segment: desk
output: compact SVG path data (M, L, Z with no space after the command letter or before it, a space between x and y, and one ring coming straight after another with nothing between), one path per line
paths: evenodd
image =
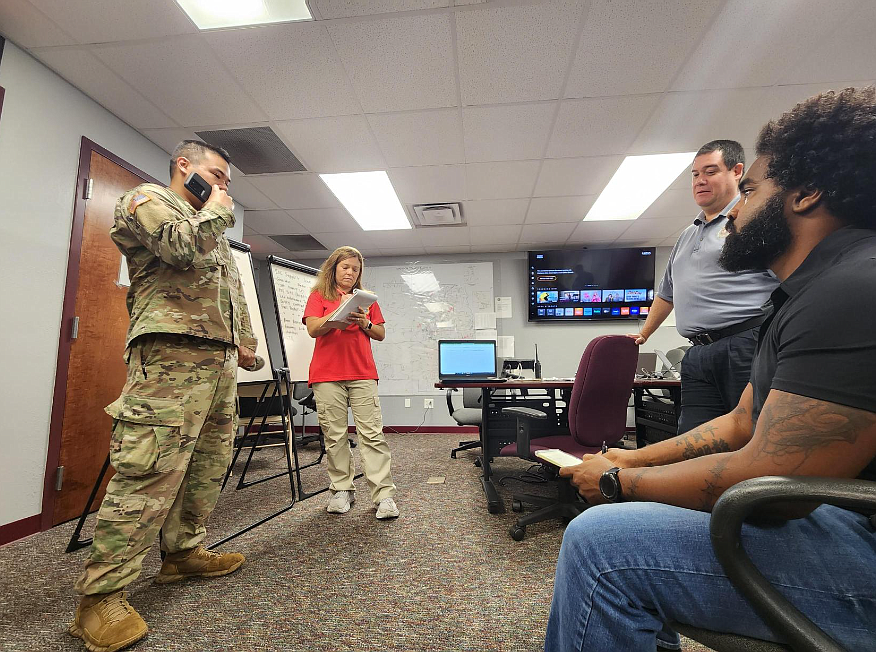
M492 479L491 461L505 445L516 442L516 419L502 414L503 407L529 407L546 412L549 419L533 421L530 425L533 440L540 436L569 434L568 421L568 404L574 382L570 380L552 380L512 379L507 381L461 382L447 381L435 383L435 387L440 389L479 388L482 392L481 455L479 459L482 470L481 480L488 505L488 511L493 514L504 512L504 507ZM632 389L642 395L646 389L669 389L676 404L680 405L680 380L635 379Z

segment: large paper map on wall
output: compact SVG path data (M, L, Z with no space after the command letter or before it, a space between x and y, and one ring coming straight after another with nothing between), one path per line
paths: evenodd
M434 384L437 380L437 340L442 339L473 339L475 335L475 313L493 311L493 263L458 263L453 264L414 264L407 266L366 267L363 286L377 293L380 307L386 320L387 336L383 342L373 342L372 346L380 380L380 395L435 394Z

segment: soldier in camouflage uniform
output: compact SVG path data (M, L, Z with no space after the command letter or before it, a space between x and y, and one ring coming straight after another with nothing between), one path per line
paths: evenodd
M237 569L245 559L238 553L218 554L204 550L205 523L216 503L223 478L229 464L236 427L236 366L251 366L256 346L239 275L224 231L234 224L233 202L226 191L230 172L227 152L196 141L182 141L171 158L171 187L145 183L123 195L117 203L111 237L127 259L131 285L126 299L131 320L126 343L127 378L120 397L105 409L115 419L109 455L116 470L99 511L90 557L75 587L82 596L70 633L82 639L91 652L109 652L127 647L146 635L147 625L128 602L122 588L139 576L143 559L160 531L166 556L156 582L167 583L190 577L225 575ZM214 186L205 204L183 187L186 176L194 171Z

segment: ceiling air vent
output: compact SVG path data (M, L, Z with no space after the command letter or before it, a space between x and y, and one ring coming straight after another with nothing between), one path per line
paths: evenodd
M229 153L233 165L244 174L258 174L307 171L304 166L285 145L269 126L195 132L201 139L212 145L224 148Z
M462 225L465 223L462 216L461 205L458 203L442 203L416 204L412 206L413 214L413 219L417 227Z
M267 236L289 251L299 251L322 250L326 250L326 247L310 235L276 235L272 236Z

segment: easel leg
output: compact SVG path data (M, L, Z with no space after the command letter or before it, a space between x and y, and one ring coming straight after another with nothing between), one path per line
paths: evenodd
M103 479L110 465L110 456L108 454L106 459L85 505L84 509L77 523L76 527L66 548L65 552L69 553L90 546L93 540L92 538L84 539L80 539L81 532L85 522L90 512L90 508L98 492Z

